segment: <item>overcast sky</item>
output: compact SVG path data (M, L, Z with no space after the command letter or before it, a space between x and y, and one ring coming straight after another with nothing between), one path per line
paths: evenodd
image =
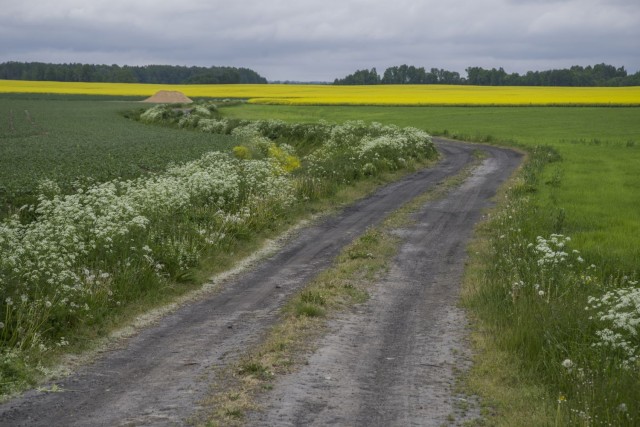
M640 0L239 0L0 0L0 62L10 61L71 62L130 65L161 64L184 65L225 65L251 68L270 80L332 81L358 69L376 67L381 74L389 66L404 64L457 71L466 77L465 68L470 66L503 67L509 73L603 63L624 67L631 73L640 70Z

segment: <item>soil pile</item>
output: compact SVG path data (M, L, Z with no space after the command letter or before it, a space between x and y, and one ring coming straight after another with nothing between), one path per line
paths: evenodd
M191 103L194 102L180 91L169 91L162 90L141 102L156 103Z

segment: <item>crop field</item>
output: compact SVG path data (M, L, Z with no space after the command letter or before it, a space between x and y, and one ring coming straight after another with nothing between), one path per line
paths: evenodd
M90 83L41 82L0 80L0 93L42 93L129 96L147 97L160 90L171 90L180 91L190 97L219 98L234 98L245 99L254 104L303 105L512 105L584 105L619 106L640 105L640 87L581 87L501 87L445 85L387 85L365 86L299 85L270 84L266 85L173 85Z
M235 139L228 136L186 133L177 129L150 127L124 118L120 113L141 108L139 104L127 101L115 102L104 101L99 102L81 97L49 97L42 99L21 95L1 94L0 99L0 217L11 208L18 208L24 204L33 202L38 183L44 179L54 180L65 190L69 190L75 185L91 182L102 182L116 178L129 179L151 172L164 170L169 163L193 160L208 151L230 149Z

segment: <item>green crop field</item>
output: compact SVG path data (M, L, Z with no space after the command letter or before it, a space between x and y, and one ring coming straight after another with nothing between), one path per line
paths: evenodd
M228 136L199 134L176 129L147 126L124 118L121 113L149 106L127 100L115 100L109 97L98 97L1 94L0 99L0 218L10 207L17 208L24 204L33 202L34 192L40 181L46 178L56 181L65 191L71 190L77 183L102 182L116 178L131 179L151 171L162 171L170 162L181 162L196 159L206 152L214 150L225 150L232 146L234 139Z

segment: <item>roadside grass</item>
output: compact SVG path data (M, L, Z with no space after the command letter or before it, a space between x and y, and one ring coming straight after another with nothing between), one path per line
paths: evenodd
M548 206L532 195L546 186L556 187L559 183L545 180L549 166L560 161L549 147L534 149L520 174L501 195L498 208L491 213L489 221L481 226L470 249L472 255L465 282L463 302L475 318L474 342L480 353L468 379L471 390L485 396L486 411L497 415L491 419L496 425L636 425L640 412L639 344L635 330L640 321L640 294L636 272L612 274L589 262L574 241L567 236L560 234L558 217L563 217L562 208L540 215Z
M494 334L503 332L477 313L484 312L484 304L478 297L487 281L492 262L490 240L492 233L491 225L484 221L477 227L472 240L467 248L468 257L461 295L462 304L471 318L472 331L470 338L474 354L472 369L459 377L460 387L464 393L480 395L481 413L487 425L510 427L515 426L534 426L555 425L554 400L549 398L547 390L539 379L527 372L519 358L510 351L501 347ZM499 192L495 199L505 200L505 186ZM489 217L505 207L499 205L488 212Z
M202 402L204 409L191 420L194 425L223 426L244 425L247 412L261 410L258 401L261 394L272 390L278 377L295 371L307 362L308 355L314 350L318 339L327 332L327 320L340 314L354 310L357 305L366 302L369 297L368 288L386 273L403 240L393 231L411 226L414 222L411 216L429 201L443 197L453 188L462 184L483 157L483 153L479 151L473 154L476 160L457 175L448 179L394 211L378 227L372 227L342 250L332 267L320 273L307 285L287 301L280 314L281 318L266 334L258 345L240 356L236 363L217 372L218 381L211 390L217 390Z

